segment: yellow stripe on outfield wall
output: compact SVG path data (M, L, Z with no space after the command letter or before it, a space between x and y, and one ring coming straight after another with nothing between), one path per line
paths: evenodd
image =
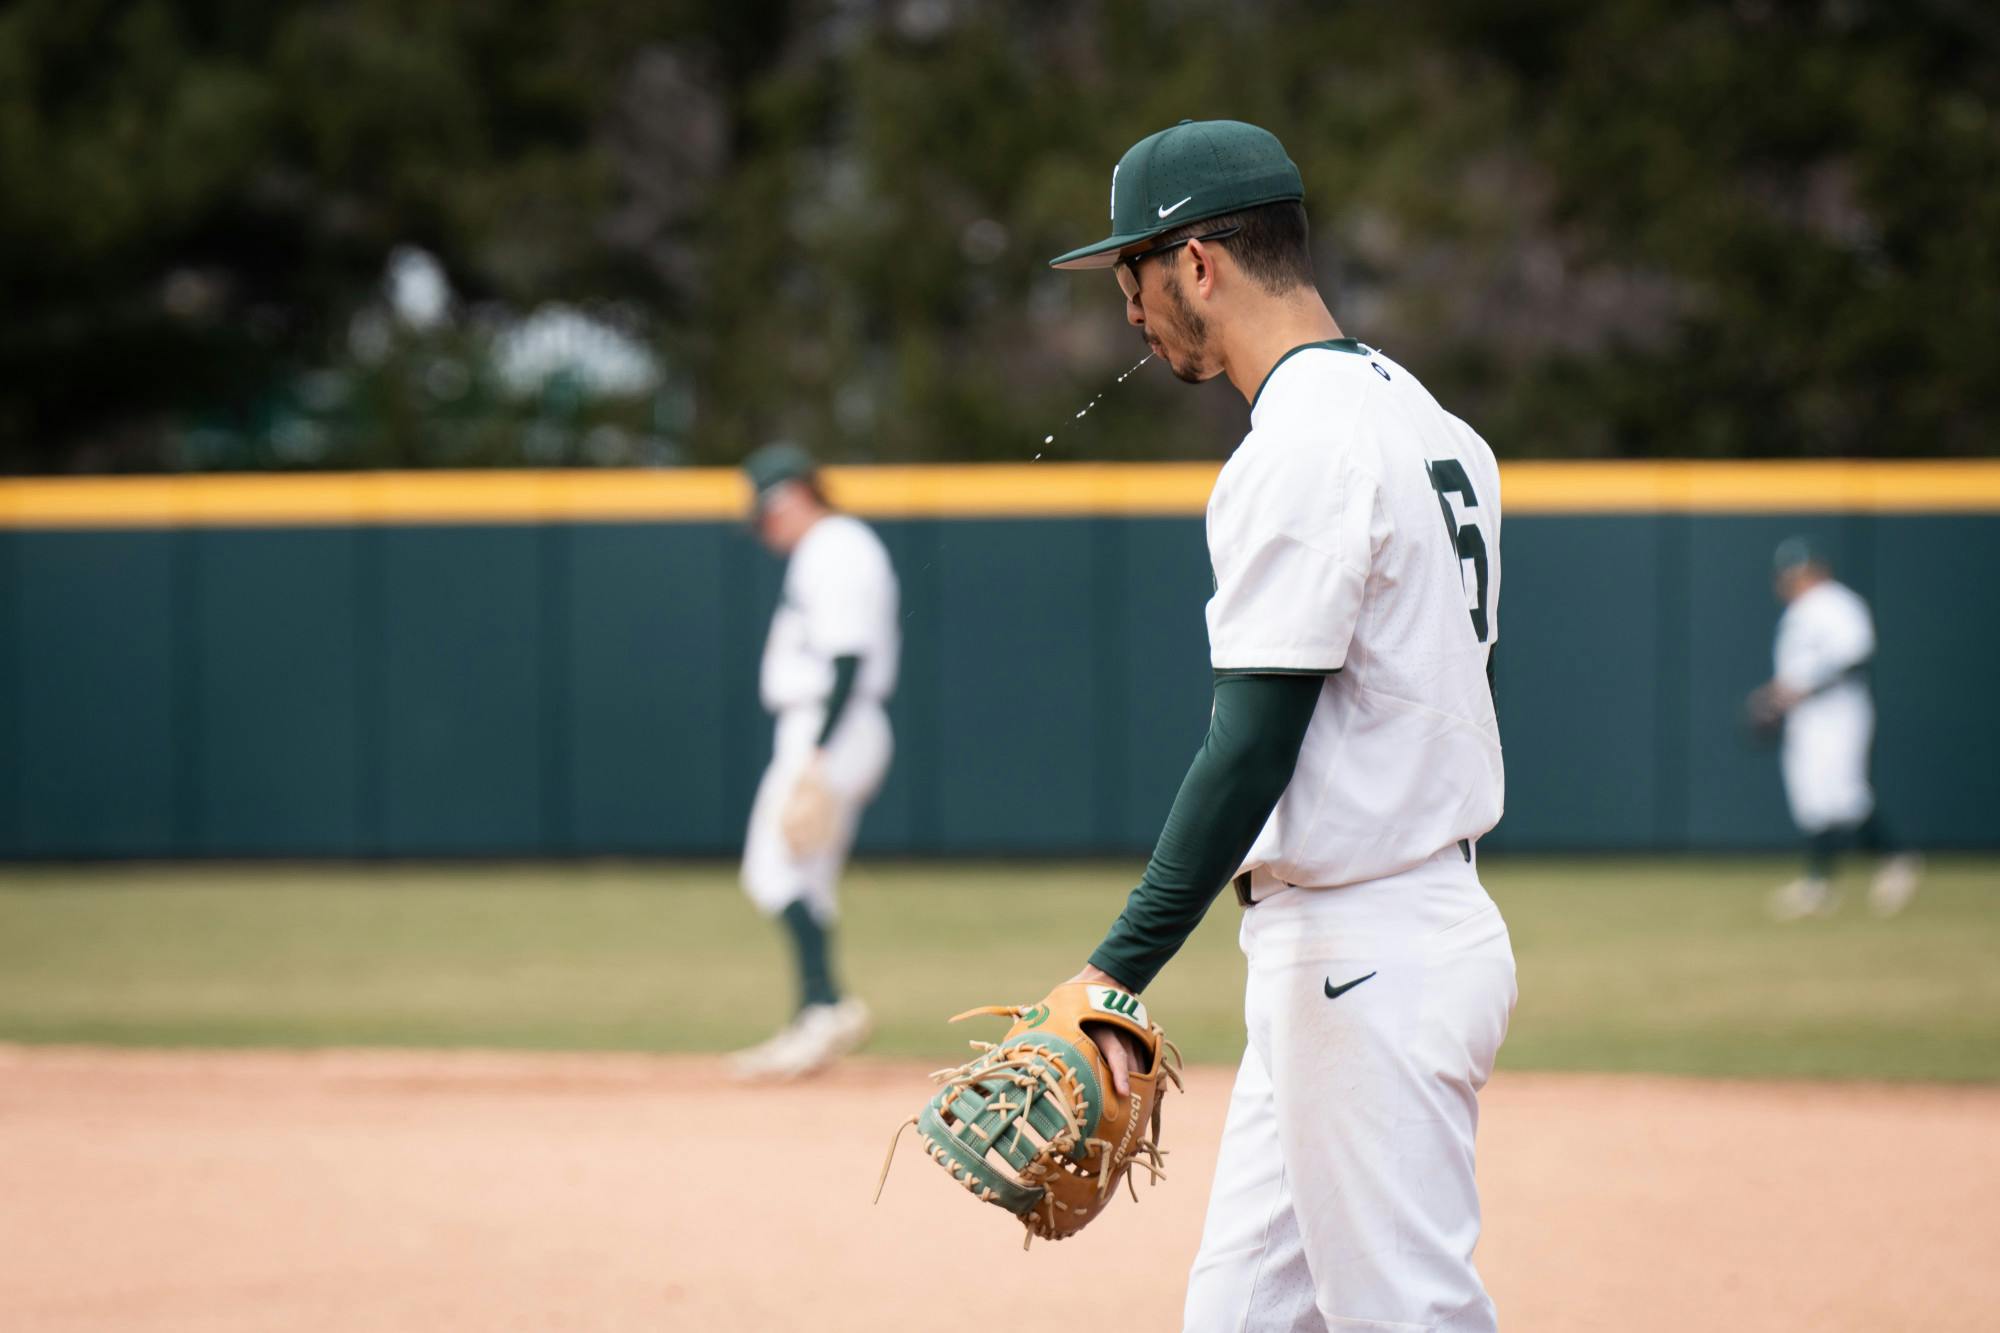
M749 498L743 478L729 469L246 474L0 479L0 528L24 529L670 521L738 518ZM1509 515L1575 513L1723 513L1845 511L1896 513L2000 513L2000 460L1950 461L1640 462L1515 462L1502 467L1503 508ZM979 517L1201 514L1219 466L1211 463L1050 464L841 466L828 469L828 489L842 506L870 517Z
M1834 511L1895 512L2000 512L2000 460L1802 461L1521 462L1502 465L1503 513L1691 512L1727 513Z

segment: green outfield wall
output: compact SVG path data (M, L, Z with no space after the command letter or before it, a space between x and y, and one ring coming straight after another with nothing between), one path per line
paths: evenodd
M414 499L390 481L300 481L351 488L341 496L155 489L0 489L0 858L714 855L733 853L771 737L755 697L756 664L780 569L730 518L734 482L704 473L679 491L652 476L589 501L510 478L513 499ZM1819 537L1879 619L1877 786L1894 824L1930 847L2000 847L2000 697L1988 680L2000 655L2000 516L1993 469L1963 464L1921 504L1900 491L1812 474L1781 495L1753 488L1703 508L1701 488L1539 473L1507 476L1498 673L1509 786L1507 816L1490 845L1539 850L1746 849L1790 843L1773 753L1753 747L1738 723L1742 695L1767 673L1773 619L1768 554L1787 533ZM862 831L868 851L917 855L1138 853L1148 848L1206 723L1208 687L1202 607L1211 587L1199 513L1202 474L1085 469L1039 499L1005 468L953 501L922 489L847 486L887 540L903 583L906 643L894 772Z

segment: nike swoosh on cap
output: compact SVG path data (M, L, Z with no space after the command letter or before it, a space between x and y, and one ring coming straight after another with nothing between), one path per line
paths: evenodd
M1158 211L1159 218L1164 219L1191 200L1192 196L1188 196L1171 206L1159 206Z

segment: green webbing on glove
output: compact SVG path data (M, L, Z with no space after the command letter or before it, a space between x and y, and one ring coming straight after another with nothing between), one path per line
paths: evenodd
M1143 990L1194 930L1221 889L1237 871L1289 782L1325 679L1323 675L1216 674L1214 708L1206 740L1188 770L1140 884L1133 890L1121 915L1089 961L1133 991Z
M835 675L833 687L826 704L826 717L816 743L817 747L824 748L833 734L850 701L861 659L856 655L841 655L833 660Z

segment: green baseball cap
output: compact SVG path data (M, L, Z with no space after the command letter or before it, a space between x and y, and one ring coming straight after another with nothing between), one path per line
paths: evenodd
M782 441L766 445L752 453L744 462L743 469L753 489L753 512L761 509L771 492L784 483L813 477L818 469L812 457L798 445Z
M1276 137L1262 128L1241 121L1187 121L1145 137L1127 151L1114 169L1111 188L1111 236L1050 260L1050 267L1064 269L1109 268L1120 250L1188 223L1282 200L1304 200L1302 177Z
M1808 565L1826 566L1829 562L1824 551L1817 542L1803 535L1794 535L1782 540L1774 552L1773 561L1773 574L1781 574L1798 567Z

